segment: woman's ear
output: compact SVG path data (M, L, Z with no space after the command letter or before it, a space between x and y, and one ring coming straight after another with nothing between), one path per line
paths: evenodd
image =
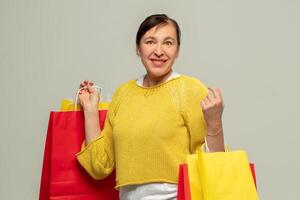
M140 51L138 46L136 46L136 52L137 56L140 56Z
M178 58L180 50L180 46L178 46L176 54L176 58Z

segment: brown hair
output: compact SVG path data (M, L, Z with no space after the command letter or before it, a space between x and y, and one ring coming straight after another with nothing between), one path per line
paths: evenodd
M149 30L157 25L161 25L169 23L172 23L174 26L176 30L177 36L177 42L180 47L180 42L181 32L177 22L173 19L164 14L156 14L154 15L148 16L141 24L138 30L136 37L136 45L139 46L140 41L144 34Z

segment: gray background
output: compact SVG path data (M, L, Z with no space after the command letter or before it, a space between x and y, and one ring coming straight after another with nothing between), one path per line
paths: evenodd
M225 103L224 119L225 139L232 149L247 149L250 160L256 162L259 196L266 200L299 199L299 119L300 88L299 90L300 2L295 0L197 0L181 1L153 0L149 1L133 0L129 1L101 0L0 0L0 98L1 104L0 121L1 125L0 166L0 199L19 200L29 200L38 199L40 177L44 144L49 114L50 110L57 110L63 97L72 98L80 82L85 79L91 79L103 88L106 95L112 94L118 85L144 73L144 69L135 53L135 34L140 23L146 16L156 13L165 13L177 20L182 30L182 41L181 52L174 68L177 72L197 77L210 86L219 86L223 92Z

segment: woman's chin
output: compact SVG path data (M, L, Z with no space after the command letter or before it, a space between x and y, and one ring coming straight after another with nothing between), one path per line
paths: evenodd
M154 69L156 70L151 70L150 73L148 73L152 78L156 78L158 79L168 76L171 72L171 70L166 70L158 69Z

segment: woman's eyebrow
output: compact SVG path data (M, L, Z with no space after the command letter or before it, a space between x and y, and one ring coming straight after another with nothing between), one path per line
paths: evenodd
M174 38L169 36L170 37L167 37L163 40L170 40L168 39L175 41L177 40L175 39Z
M151 39L155 40L156 38L152 36L147 36L149 37L144 38L144 40Z
M164 41L167 40L171 40L176 41L176 39L170 36L167 37L163 39ZM142 40L148 40L149 39L156 40L156 38L152 36L147 36L149 37L146 37Z

